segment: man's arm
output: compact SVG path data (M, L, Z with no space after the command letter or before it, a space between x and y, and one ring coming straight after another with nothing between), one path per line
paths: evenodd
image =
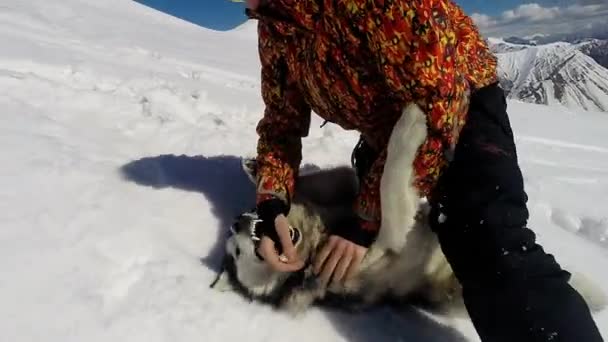
M259 122L256 129L259 136L257 147L258 176L257 199L258 204L266 200L275 198L281 200L288 210L290 201L293 194L295 178L301 162L302 156L301 150L302 146L301 139L307 136L310 124L311 109L299 92L294 80L289 76L281 42L273 36L272 27L261 20L258 27L259 41L259 51L261 66L262 97L265 104L264 116Z

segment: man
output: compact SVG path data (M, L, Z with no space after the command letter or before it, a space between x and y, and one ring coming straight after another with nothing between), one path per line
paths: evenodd
M428 199L433 209L430 218L443 250L463 288L465 302L473 323L483 341L602 341L588 308L578 293L567 284L569 274L536 243L534 233L526 227L528 217L527 202L503 92L497 84L496 61L471 20L453 2L446 0L248 0L248 16L259 21L258 29L263 99L266 105L264 117L259 121L257 210L266 227L259 252L269 265L280 271L294 271L303 267L290 240L285 215L288 211L295 178L301 161L301 139L307 135L312 111L344 128L360 131L361 139L353 153L353 162L360 179L360 193L354 205L361 219L342 224L314 262L315 271L323 282L342 281L354 275L371 244L387 250L402 247L422 197ZM280 260L274 244L280 243L287 260Z

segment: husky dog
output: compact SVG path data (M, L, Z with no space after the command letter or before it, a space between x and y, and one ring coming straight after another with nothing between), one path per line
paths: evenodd
M331 234L331 228L355 215L351 206L357 193L357 176L351 167L340 167L327 170L317 171L299 176L288 220L292 227L292 239L302 260L307 260L306 266L301 271L290 273L276 272L269 267L255 251L260 237L256 234L256 225L259 221L255 210L239 215L231 228L231 234L226 243L226 253L222 271L211 287L222 290L235 290L252 299L269 303L293 313L300 313L314 303L354 304L359 308L387 299L402 300L411 300L443 306L457 303L460 299L460 287L450 267L442 253L435 235L426 224L424 212L418 216L418 222L409 233L406 246L398 253L376 250L372 244L363 262L358 275L344 284L331 283L326 289L320 286L312 272L312 260ZM255 163L249 163L245 168L251 179L255 180Z
M407 242L398 253L371 245L362 263L358 275L342 284L331 283L326 287L321 286L312 271L312 261L332 233L331 228L345 219L353 217L352 203L357 193L357 176L351 167L339 167L300 175L297 181L293 202L287 218L291 226L291 236L300 257L307 261L305 267L298 272L284 273L275 271L265 263L256 251L260 237L256 231L256 225L259 221L255 210L243 213L236 218L225 246L226 252L221 272L210 287L223 291L234 290L252 300L268 303L294 314L302 313L313 304L329 304L356 309L361 309L386 301L393 303L416 304L441 313L465 314L460 285L441 250L438 240L427 224L427 207L423 202L413 228L408 233ZM581 293L593 311L598 311L606 305L606 298L600 288L592 282L578 274L574 274L570 283ZM249 161L243 164L251 180L255 180L255 162Z

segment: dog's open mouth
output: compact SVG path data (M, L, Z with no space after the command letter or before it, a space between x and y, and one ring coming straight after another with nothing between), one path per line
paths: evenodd
M302 236L300 230L290 225L289 230L291 241L296 249L302 239L301 238ZM259 230L254 229L252 231L251 237L255 247L255 254L259 260L264 261L263 257L258 253L259 246L262 236L260 236L255 232ZM282 255L283 251L280 243L275 241L275 249L277 250L277 254Z
M249 229L250 238L254 245L255 254L258 259L262 261L264 260L262 256L258 253L259 246L262 239L262 229L259 229L258 225L263 222L258 218L256 212L248 212L243 214L238 218L247 217L250 219L249 224ZM289 232L292 244L297 248L302 239L302 235L300 230L290 225L289 228ZM275 241L275 247L277 251L277 254L282 255L283 252L281 243L279 241ZM238 228L238 222L235 222L230 229L232 234L237 234Z

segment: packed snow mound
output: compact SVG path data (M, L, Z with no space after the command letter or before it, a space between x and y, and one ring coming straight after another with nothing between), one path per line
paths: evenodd
M259 63L255 39L243 39L229 32L216 32L198 27L127 0L0 1L0 88L0 158L0 269L0 328L2 340L15 342L198 341L366 341L385 340L447 342L479 341L469 320L433 317L410 308L398 313L383 307L360 315L317 309L297 320L231 293L218 293L209 289L218 269L225 235L234 215L251 208L255 191L240 166L240 157L255 154L257 136L254 129L264 110L260 94ZM608 217L604 206L608 201L608 143L605 132L608 116L590 111L586 116L560 106L539 106L510 100L510 112L530 200L531 225L544 247L569 269L583 273L608 290ZM309 136L303 142L304 162L321 167L347 164L358 136L330 124L320 128L322 121L314 115ZM608 333L608 312L595 316L604 336Z
M573 109L581 109L593 111L608 111L608 70L600 65L592 58L586 55L575 45L568 43L553 43L540 46L531 46L503 43L495 43L491 46L498 57L499 67L499 75L502 85L509 94L509 98L516 99L532 103L551 105L558 104Z

